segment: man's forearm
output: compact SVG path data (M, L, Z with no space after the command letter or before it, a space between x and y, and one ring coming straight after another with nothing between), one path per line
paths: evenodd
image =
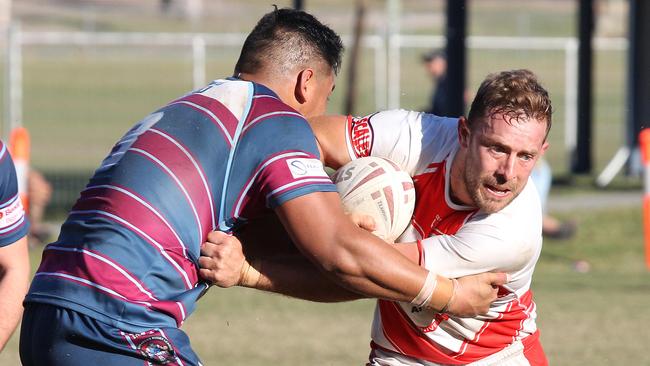
M0 350L3 348L18 324L22 314L22 301L25 295L27 287L23 276L11 273L1 274L0 285Z
M244 258L240 241L234 236L216 231L208 234L208 241L202 245L199 261L201 279L221 287L240 285L316 301L327 301L331 302L355 299L360 296L336 286L334 282L344 284L357 278L362 282L350 287L363 294L388 293L388 297L381 295L371 297L388 298L394 291L378 288L375 283L383 280L375 281L353 270L338 276L323 272L326 276L321 275L320 271L314 270L314 266L285 259L265 266L263 262L254 264L252 268ZM486 273L451 281L426 271L426 277L415 296L406 300L417 306L450 313L461 317L474 316L487 311L490 303L496 298L497 292L495 287L508 282L505 274ZM383 273L383 277L393 275L392 267L383 261L370 262L370 267L375 269L369 277L379 277L378 271ZM401 250L401 260L414 261L419 257L411 245L406 251ZM373 253L360 253L370 255Z
M328 278L310 262L301 256L287 256L280 258L253 259L249 268L244 269L245 273L242 279L241 286L248 287L306 300L320 302L332 302L351 301L364 297L339 286Z
M29 263L27 249L27 241L25 237L16 242L8 246L0 248L0 350L3 348L18 324L21 317L23 308L22 303L28 288L29 272Z

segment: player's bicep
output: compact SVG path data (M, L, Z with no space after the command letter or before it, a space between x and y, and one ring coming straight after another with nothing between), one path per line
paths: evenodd
M337 238L352 224L344 214L338 194L334 192L315 192L286 201L274 209L288 233L300 251L309 258L326 266L328 260L333 259L331 252L336 246Z

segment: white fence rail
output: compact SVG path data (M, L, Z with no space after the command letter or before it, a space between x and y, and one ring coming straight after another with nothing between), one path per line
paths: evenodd
M475 36L466 38L466 45L467 49L546 50L564 51L565 57L564 69L565 81L565 114L564 118L565 124L565 151L574 151L576 147L577 121L577 102L578 42L577 38L519 37L487 37ZM394 86L389 89L388 104L389 108L400 108L400 62L401 48L440 48L446 46L446 38L441 36L392 35L388 41L389 63L389 85ZM627 40L623 38L608 38L606 39L595 39L593 44L596 50L606 50L619 51L627 49Z
M4 133L21 124L22 118L22 49L24 45L99 46L186 46L192 55L192 80L194 87L198 88L206 82L206 47L241 47L247 34L241 33L126 33L104 32L43 32L21 31L18 25L13 25L8 32L6 60L5 106ZM409 48L426 48L445 47L446 37L394 34L387 37L376 35L367 35L363 37L361 46L374 51L374 96L376 109L399 108L401 91L400 75L402 50ZM577 96L577 59L578 43L576 38L504 37L467 37L466 44L469 49L548 50L564 52L565 126L565 149L572 152L576 144ZM627 50L627 40L622 38L594 39L595 50ZM352 38L343 36L343 40L347 45Z
M142 33L94 32L43 32L21 31L18 25L13 25L8 32L6 61L7 79L5 94L6 98L4 126L4 131L9 131L22 123L22 49L24 45L97 46L166 46L181 47L185 46L192 50L192 79L194 88L203 87L206 81L206 47L241 47L247 35L242 33ZM374 54L375 104L377 108L382 109L386 107L386 48L384 39L376 35L366 35L361 38L361 47L373 49ZM343 36L342 40L346 44L350 42L351 38Z

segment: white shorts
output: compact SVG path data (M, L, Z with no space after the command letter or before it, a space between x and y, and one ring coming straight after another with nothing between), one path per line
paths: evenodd
M500 351L481 360L468 364L474 366L531 366L524 354L524 346L520 341L516 341L515 343ZM445 366L445 364L440 364L423 360L420 360L396 353L380 349L372 349L370 356L370 361L368 365L373 366Z

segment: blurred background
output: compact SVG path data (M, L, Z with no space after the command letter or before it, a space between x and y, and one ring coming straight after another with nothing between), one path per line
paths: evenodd
M21 125L28 129L31 140L30 168L41 173L51 192L43 215L44 231L32 244L33 265L40 261L40 242L54 239L61 221L99 162L127 129L154 109L213 79L230 76L245 36L274 3L280 7L298 4L340 33L348 47L328 112L362 115L389 108L425 110L436 87L423 61L429 51L446 47L447 7L446 0L321 0L287 1L249 0L0 0L0 40L2 137L6 142L12 128ZM574 169L578 110L580 0L466 0L466 90L469 100L487 73L522 67L534 71L551 94L555 110L547 157L554 178L547 209L561 221L574 223L573 234L561 239L547 238L534 281L542 339L552 365L650 364L650 336L643 325L650 323L650 277L645 267L642 211L643 187L637 154L619 155L627 145L630 4L637 0L593 0L593 8L590 127L588 154L591 160L588 169ZM363 364L367 357L373 302L369 300L333 305L313 304L240 289L216 290L201 300L199 309L184 327L206 365L318 364L323 365ZM16 334L0 356L1 365L18 365ZM351 66L356 24L362 24L356 69ZM352 107L348 103L351 89L356 90Z

